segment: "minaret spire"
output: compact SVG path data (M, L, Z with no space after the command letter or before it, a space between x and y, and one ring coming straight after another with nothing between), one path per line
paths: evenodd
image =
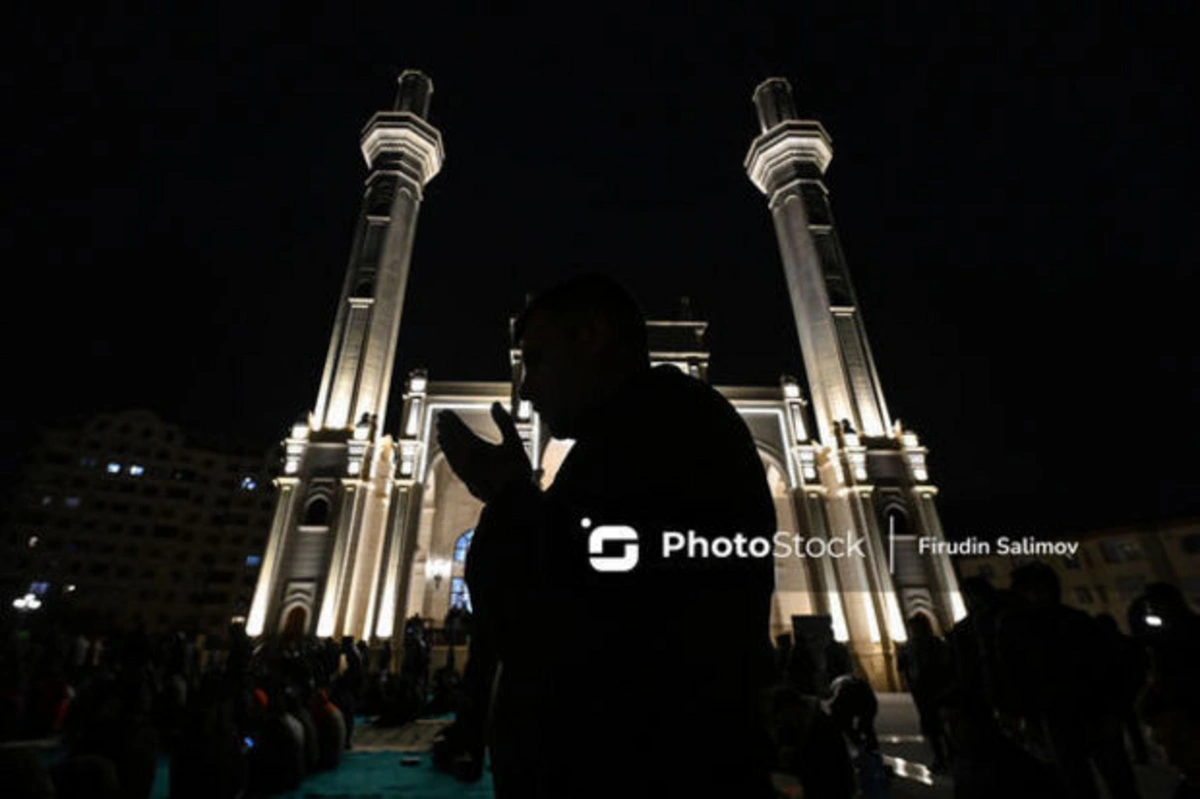
M749 177L769 199L807 374L820 439L828 445L836 440L833 423L849 419L854 429L867 436L887 436L890 421L834 225L823 177L833 155L830 137L819 122L798 119L789 82L777 76L761 83L752 94L762 132L753 142L745 162Z
M344 429L354 425L365 416L377 419L376 434L382 434L418 212L424 187L439 171L445 156L439 131L427 121L433 89L432 80L417 70L405 70L399 77L394 111L376 113L362 130L361 150L371 172L368 176L341 300L314 415L322 428Z

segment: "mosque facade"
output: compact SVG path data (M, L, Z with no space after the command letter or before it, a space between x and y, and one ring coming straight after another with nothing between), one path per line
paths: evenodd
M495 400L512 409L534 467L548 487L572 442L550 438L536 412L516 396L522 377L520 350L511 349L511 382L438 382L419 369L405 377L401 416L393 434L383 432L416 225L425 185L437 175L445 158L441 134L428 120L433 83L419 71L401 74L395 107L373 115L362 130L361 147L369 172L316 404L287 436L272 525L246 626L251 636L283 631L401 643L404 619L414 614L440 620L453 605L469 603L462 567L481 505L451 471L437 444L433 421L440 410L453 410L482 437L498 439L488 410ZM965 613L948 555L918 550L917 541L944 541L925 449L915 434L890 417L836 231L823 175L832 157L831 139L819 122L799 119L787 80L773 77L753 93L760 129L744 162L749 178L765 196L775 227L803 359L805 385L790 376L771 386L715 386L739 411L759 448L776 509L780 539L803 545L776 547L776 584L770 634L796 633L813 646L825 636L848 644L862 669L878 687L896 687L895 646L907 639L905 620L918 612L929 617L936 631L945 631ZM707 381L709 357L702 320L649 321L650 358Z

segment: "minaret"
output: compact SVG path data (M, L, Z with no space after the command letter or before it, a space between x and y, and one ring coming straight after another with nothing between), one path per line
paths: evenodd
M349 428L365 418L382 421L386 407L414 239L415 226L424 185L438 173L444 158L440 132L427 122L433 83L420 72L409 70L400 75L395 111L375 113L364 128L360 147L371 173L367 180L349 265L315 409L315 422L322 428Z
M855 535L865 538L867 558L839 559L834 570L814 575L813 584L840 595L852 647L878 687L895 683L894 645L906 640L904 618L920 611L929 614L936 628L947 629L963 612L953 571L946 556L917 556L917 537L943 538L933 499L938 489L928 483L925 454L914 435L891 422L835 227L823 176L833 156L830 136L818 121L799 120L787 79L771 78L759 85L753 95L761 130L744 161L750 180L768 197L806 371L816 435L798 449L809 461L797 463L803 489L794 493L798 515L810 536Z
M381 608L382 561L392 550L398 503L393 501L395 449L391 436L382 436L417 220L424 186L438 173L445 157L440 132L427 121L433 87L430 79L417 70L401 73L394 109L375 113L363 128L360 143L369 171L314 412L295 424L285 444L284 476L280 477L276 513L247 623L247 632L252 635L288 628L318 635L348 634L364 638Z
M797 120L789 83L781 77L764 81L753 94L762 133L753 143L745 163L752 182L768 196L803 354L817 427L822 441L833 441L834 423L848 420L856 432L869 437L887 435L891 425L837 234L822 176L832 158L831 138L819 122Z

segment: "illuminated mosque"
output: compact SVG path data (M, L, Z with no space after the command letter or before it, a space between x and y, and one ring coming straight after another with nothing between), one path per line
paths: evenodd
M478 434L497 440L488 409L497 399L511 409L544 487L551 483L572 442L550 438L535 412L516 396L523 375L519 349L511 349L511 382L440 382L418 369L407 376L397 433L383 432L422 188L438 174L445 155L440 131L428 121L433 82L412 69L401 74L395 109L374 114L362 129L361 149L369 171L316 404L287 437L273 521L246 627L251 636L283 631L401 643L403 620L414 614L441 620L453 605L468 603L462 565L481 506L446 464L431 423L440 410L455 410ZM876 687L896 687L895 645L906 640L905 618L924 613L941 633L965 614L949 556L918 553L918 538L944 540L925 456L917 436L890 417L836 231L823 175L832 157L831 138L819 122L798 119L788 81L773 77L757 87L752 95L761 129L744 160L748 177L764 193L773 219L803 358L806 388L789 376L773 386L715 386L740 413L758 445L776 507L778 529L817 539L863 537L866 557L778 558L770 635L795 632L811 643L823 635L846 642ZM673 365L702 380L709 378L705 321L648 321L652 363Z

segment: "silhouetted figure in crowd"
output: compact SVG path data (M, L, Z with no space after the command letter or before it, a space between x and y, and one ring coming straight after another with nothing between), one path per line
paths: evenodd
M950 748L956 799L1007 799L1012 796L1048 796L1058 789L1051 769L1030 755L1015 736L1007 735L998 722L999 714L1015 719L1015 700L1010 700L1011 689L1003 676L998 649L999 622L1014 604L1011 594L994 588L984 577L970 577L959 583L968 614L956 624L948 637L953 663L952 676L943 700L943 711Z
M359 640L355 645L355 650L357 654L363 671L364 676L378 668L371 661L371 651L365 640Z
M1181 781L1171 799L1200 799L1200 693L1193 675L1188 678L1174 676L1157 680L1151 683L1139 703L1140 715L1150 728L1153 741L1162 748L1168 763L1180 773Z
M1096 615L1095 621L1106 641L1106 649L1113 654L1108 669L1110 687L1107 723L1116 729L1107 731L1108 735L1121 738L1123 732L1128 736L1136 763L1145 764L1150 761L1142 726L1136 715L1136 703L1149 678L1149 662L1146 649L1136 641L1121 632L1115 619L1108 613Z
M318 770L330 770L336 768L341 762L345 747L346 729L344 718L340 710L330 698L327 687L319 687L311 699L309 710L317 732L319 753Z
M430 645L428 641L424 622L418 613L406 621L404 630L403 657L400 673L416 687L423 705L428 691L429 683L429 671L431 659Z
M363 684L363 670L362 663L352 637L347 636L342 639L337 678L334 684L335 701L342 713L346 724L346 733L345 746L346 750L351 750L354 726L354 719Z
M457 718L435 738L433 749L434 767L452 774L463 781L472 782L482 778L485 743L485 712L495 660L494 654L486 652L484 643L477 643L474 634L474 622L472 614L462 607L454 606L447 614L444 625L451 644L449 655L450 669L442 671L435 687L434 710L440 712L451 708ZM471 650L461 677L453 669L455 661L454 643L463 643L471 630Z
M776 778L776 786L781 788L779 774L795 777L807 799L849 799L856 793L856 780L846 740L817 695L799 690L797 685L813 685L816 679L801 672L804 668L813 669L811 658L793 659L792 637L785 634L777 637L778 651L778 679L766 698L766 721L773 747L772 771Z
M1091 799L1098 795L1091 768L1095 763L1113 799L1127 799L1138 796L1130 762L1119 737L1114 740L1107 714L1110 694L1120 690L1107 672L1116 656L1109 649L1098 625L1086 614L1062 604L1060 580L1052 567L1036 561L1013 570L1011 588L1021 603L1000 620L1000 650L1018 716L1025 726L1027 746L1043 753L1053 763L1064 799Z
M223 700L219 684L212 680L205 680L195 695L182 732L182 737L171 758L169 772L171 799L235 799L246 790L248 778L248 766L245 745L232 719L232 704Z
M159 747L157 734L152 724L151 710L153 692L148 665L147 643L143 635L135 634L128 638L112 660L117 660L111 672L92 684L86 698L82 696L71 708L64 732L64 740L71 756L93 756L105 759L114 766L122 799L147 799L155 777Z
M802 787L804 799L851 799L856 792L854 771L842 732L824 709L818 697L804 694L785 684L773 690L768 700L767 723L775 754L772 770L796 777Z
M866 799L885 799L888 794L887 784L888 774L884 766L875 727L875 719L878 713L878 700L869 682L855 672L852 654L844 644L834 641L825 650L826 668L831 678L831 697L828 703L832 719L849 744L849 753L859 787Z
M477 707L485 707L495 663L501 663L491 741L497 797L652 795L770 797L767 772L770 747L761 717L761 692L772 676L768 629L774 567L771 558L664 558L660 538L664 531L690 531L706 542L717 536L773 536L776 519L761 460L742 418L716 390L670 366L650 369L644 319L630 295L608 277L588 276L563 283L534 300L513 326L514 341L522 348L521 399L530 401L553 436L575 442L547 491L537 487L516 424L498 402L491 410L503 440L496 446L476 436L456 415L443 411L438 419L439 441L449 463L471 492L485 503L465 568L476 619L468 669ZM641 537L638 563L627 571L599 570L589 563L589 540L613 562L623 545L604 544L592 531L614 526L631 526Z
M909 640L900 653L899 664L917 709L921 732L933 752L934 760L931 768L936 774L946 771L947 759L941 712L942 698L950 683L951 655L945 642L935 636L929 618L923 614L919 613L909 619Z
M284 711L283 704L278 698L281 689L273 685L269 693L263 689L256 691L257 702L252 734L248 736L249 782L252 791L267 794L293 790L299 786L305 775L305 750L303 729L296 719Z

